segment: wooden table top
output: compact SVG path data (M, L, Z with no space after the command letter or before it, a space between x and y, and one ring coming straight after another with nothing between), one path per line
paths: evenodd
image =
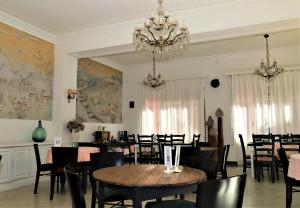
M164 173L165 167L164 165L159 165L154 164L150 165L126 165L119 167L113 167L105 168L94 171L93 175L95 179L101 182L113 185L117 185L129 187L158 187L167 186L171 187L174 186L187 185L207 180L206 179L206 175L204 171L197 169L187 167L183 166L183 171L180 173Z

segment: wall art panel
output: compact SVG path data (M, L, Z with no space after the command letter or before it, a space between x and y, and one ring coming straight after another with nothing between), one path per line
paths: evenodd
M30 119L35 120L39 119L44 120L51 120L52 110L52 95L53 83L54 61L54 46L53 44L10 26L0 22L0 118L19 119Z
M78 92L76 110L77 117L81 117L85 122L109 123L118 124L122 123L122 72L107 66L88 58L82 58L78 60L77 85Z

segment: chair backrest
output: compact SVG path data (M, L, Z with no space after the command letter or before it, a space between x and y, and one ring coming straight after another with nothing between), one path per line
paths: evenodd
M204 171L205 171L207 178L207 180L212 180L216 179L217 175L217 173L218 161L211 159L207 157L203 157L201 154L203 152L200 152L200 154L189 155L182 155L181 159L180 164L183 165L194 168L203 170Z
M192 142L193 146L198 147L200 147L199 143L200 145L200 138L201 134L193 134L193 141Z
M269 157L273 159L271 160L275 160L274 154L275 144L275 139L273 135L271 134L265 135L257 134L253 134L252 137L253 138L254 154L255 158L264 157Z
M127 135L127 137L126 141L130 156L132 154L133 154L131 146L134 145L135 145L136 141L135 138L135 134L130 134L132 135Z
M33 144L35 154L36 160L36 162L37 168L41 167L41 161L40 157L38 144Z
M171 140L172 144L183 144L185 139L185 134L175 135L171 134Z
M79 173L76 173L76 168L71 165L67 165L64 169L65 174L70 188L71 196L72 200L73 208L86 208L85 198L84 197L84 193L81 181L80 182L80 177Z
M2 155L0 153L0 163L2 159Z
M52 147L52 157L53 165L52 165L54 169L57 168L62 168L69 164L73 165L77 163L78 155L78 147Z
M102 152L98 153L92 153L90 154L91 162L91 166L93 171L103 168L116 166L120 166L124 165L124 156L122 152Z
M284 148L280 148L276 151L278 151L278 154L280 159L281 165L282 163L283 170L285 181L287 181L287 177L289 162L286 152Z
M245 174L236 176L227 178L228 179L213 180L209 180L205 182L199 184L198 189L197 199L196 206L198 208L218 208L223 207L238 208L242 208L247 175Z
M243 173L246 173L246 152L243 138L242 134L237 135L239 136L241 146L243 159Z
M220 166L222 174L222 178L227 178L227 162L230 146L231 145L226 144L228 145L224 145L222 156L220 163Z

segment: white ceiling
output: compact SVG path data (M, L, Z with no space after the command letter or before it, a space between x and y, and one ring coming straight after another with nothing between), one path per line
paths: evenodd
M126 20L141 18L157 10L158 4L158 0L0 0L0 10L30 23L54 34L59 34L71 31L89 28L103 24L109 24ZM168 12L189 9L217 3L233 1L234 0L165 0L165 7Z
M263 35L253 35L255 36L238 37L240 38L227 39L210 42L207 42L190 45L187 51L184 52L180 55L174 58L178 59L191 58L209 56L225 54L244 52L250 51L261 50L265 50L265 40ZM300 30L291 30L289 31L279 32L270 34L269 41L270 52L272 56L272 49L286 47L294 46L298 46L300 51ZM132 53L117 54L115 55L103 56L113 62L123 66L137 65L142 64L150 63L152 60L150 54L142 54L138 52L130 52Z

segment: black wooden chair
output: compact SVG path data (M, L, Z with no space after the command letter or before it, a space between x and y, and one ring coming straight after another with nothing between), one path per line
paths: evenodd
M57 193L59 190L59 182L61 185L62 191L64 191L65 176L64 171L64 167L70 164L71 165L75 166L77 162L78 156L78 147L52 147L52 162L53 160L51 172L50 187L50 200L54 199L53 198L55 186L55 182L57 182Z
M159 163L159 152L156 152L154 146L154 135L139 135L139 134L137 135L138 139L139 149L140 163Z
M243 202L244 193L246 182L246 174L236 176L227 178L228 179L213 180L209 180L205 182L199 184L198 189L196 203L190 201L184 200L169 200L158 202L149 202L146 204L146 208L220 208L224 207L237 208L242 208Z
M84 194L84 192L80 178L80 173L77 172L77 168L71 165L67 165L64 169L65 174L70 188L72 203L72 207L75 208L86 208L86 204Z
M255 174L257 178L258 182L260 182L261 177L264 177L263 171L264 167L271 170L271 179L272 183L274 183L276 176L279 180L278 162L275 157L274 152L275 154L275 139L273 135L263 135L253 134L252 137L253 137L254 153L254 160Z
M0 153L0 163L2 159L2 155Z
M292 178L288 177L288 171L289 161L284 148L281 148L277 150L280 158L281 163L283 168L284 178L286 186L286 208L290 208L292 203L292 193L295 192L300 192L300 181L296 180ZM295 189L294 187L299 187L299 189Z
M136 145L135 135L133 134L131 135L126 135L126 140L125 138L126 142L128 151L128 154L124 155L124 158L125 162L129 162L129 164L134 163L135 153L134 154L135 143Z
M218 177L224 179L228 177L227 172L227 162L230 146L231 145L224 145L223 151L222 154L221 160L218 165L219 165L219 168L218 168L221 175L221 177Z
M90 173L90 178L92 186L92 197L91 208L95 208L96 202L97 196L96 198L97 190L96 182L94 179L92 175L92 173L96 170L108 167L118 166L122 166L124 163L124 157L122 152L101 152L99 153L94 153L90 154L92 171ZM119 194L115 193L109 189L105 189L105 194L104 198L105 204L110 205L113 207L117 206L115 205L123 204L124 202L127 198Z
M193 134L193 138L192 143L194 147L200 147L200 138L201 134Z
M185 139L185 134L176 134L178 135L171 134L171 139L172 145L177 144L183 144Z
M33 144L35 154L36 162L36 176L34 190L34 194L36 194L38 189L40 175L41 176L47 175L50 176L50 172L52 167L52 164L47 163L43 164L41 162L39 150L38 144Z
M202 152L198 153L200 154L188 155L181 155L180 162L180 164L186 166L194 168L203 170L206 174L207 178L207 180L213 180L217 178L218 165L218 161L211 159L207 157L203 157L201 154Z
M251 156L246 154L246 148L245 150L244 140L242 134L237 135L239 136L241 148L242 149L243 163L243 173L246 173L247 164L247 160L250 160L251 158Z
M287 134L283 134L285 135L281 135L279 140L280 142L280 148L284 148L285 152L289 159L289 157L291 154L295 154L300 152L300 136L299 138L296 136L292 134L291 135Z

